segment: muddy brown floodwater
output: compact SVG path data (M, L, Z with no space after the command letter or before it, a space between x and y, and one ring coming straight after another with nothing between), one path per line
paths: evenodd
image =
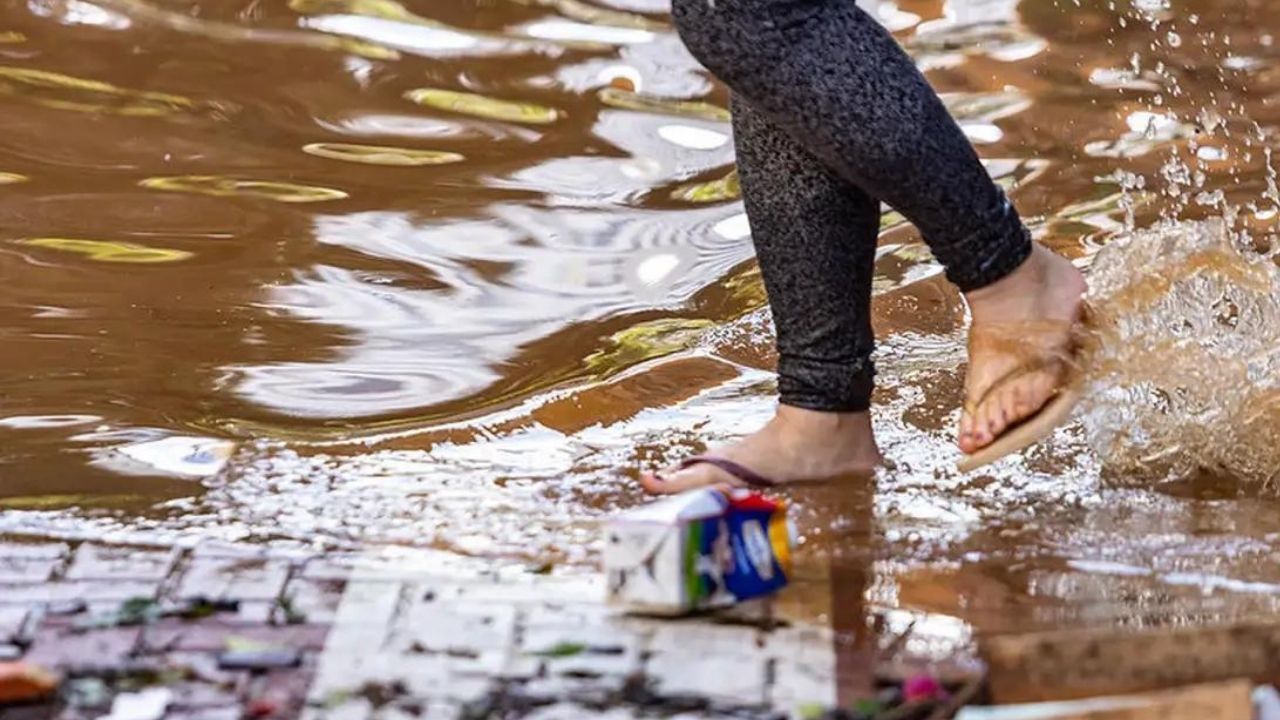
M4 342L0 430L0 532L161 541L205 537L346 547L391 541L589 569L601 515L639 501L632 472L755 428L771 413L770 330L733 171L725 93L683 51L658 0L218 0L4 0L0 17L0 333ZM955 474L952 435L963 368L963 308L913 229L889 212L877 266L875 319L881 339L877 431L895 465L870 486L796 499L803 559L789 611L857 628L862 598L898 626L917 619L922 653L966 645L974 631L1101 624L1179 624L1280 608L1280 511L1264 487L1221 472L1144 477L1108 470L1077 424L1030 451L970 477ZM907 44L1042 241L1087 267L1101 247L1162 217L1205 218L1239 206L1239 222L1264 243L1280 196L1268 167L1280 114L1280 53L1271 34L1279 1L906 0L874 10ZM231 462L217 474L218 440L237 443Z

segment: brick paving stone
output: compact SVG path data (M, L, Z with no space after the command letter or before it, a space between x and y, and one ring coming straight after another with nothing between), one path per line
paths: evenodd
M764 703L769 696L768 671L768 655L758 646L760 630L741 626L719 626L702 623L672 622L659 627L653 635L645 670L657 682L657 691L664 695L695 694L721 701L751 705Z
M289 670L278 670L267 673L246 695L250 700L262 699L273 703L281 709L278 714L284 717L294 717L300 712L305 703L312 678L310 670L313 669L313 663L304 663L305 671Z
M174 651L157 654L164 666L181 670L193 680L216 686L220 685L233 686L241 677L240 672L223 670L219 667L216 654L209 652L196 651L190 652Z
M9 643L19 639L25 627L31 611L25 606L16 606L0 606L0 643Z
M204 709L234 707L239 706L239 699L234 690L234 686L221 686L210 683L200 682L183 682L166 685L173 693L172 707L176 710L190 712Z
M328 626L303 624L275 626L265 625L248 625L236 622L226 622L216 617L190 621L174 619L164 619L145 628L145 647L169 652L218 652L227 649L229 640L235 639L271 647L318 651L323 648L330 630Z
M101 545L93 543L85 543L78 548L66 573L67 580L134 580L159 582L165 579L173 568L180 554L178 549L163 549L128 546Z
M391 705L378 709L374 714L375 720L460 720L463 715L463 709L461 705L440 701L407 706Z
M0 584L41 583L48 581L62 564L69 550L68 546L60 543L50 544L34 544L0 543Z
M178 708L168 710L165 715L165 720L243 720L243 712L238 703L219 707L189 708Z
M407 646L415 644L432 651L507 649L514 643L516 608L504 605L475 606L437 601L425 601L420 598L409 606L392 628L393 635L405 642Z
M604 711L596 711L571 703L558 703L541 708L538 708L524 716L524 720L582 720L586 718L593 718L597 720L633 720L640 717L632 708L614 708Z
M98 609L117 605L122 601L134 598L155 598L160 585L159 581L124 580L115 582L109 581L56 582L33 584L0 584L0 605L18 604L29 605L78 600L82 600Z
M309 706L305 708L300 716L299 720L368 720L373 717L374 709L369 701L362 698L356 698L331 706Z
M25 661L51 668L62 668L73 666L111 667L123 664L130 656L137 644L140 632L139 627L121 627L100 629L89 632L76 632L66 628L42 626L37 631L31 648L24 657Z
M773 706L785 712L794 712L801 706L815 704L830 707L837 703L837 661L833 633L829 628L801 627L782 628L770 633L768 650L774 659L773 682L771 686L769 700Z
M312 579L300 577L292 577L286 585L281 596L287 599L291 608L301 617L311 623L327 624L334 622L346 585L345 580Z
M291 565L288 561L258 558L206 557L192 559L188 564L173 595L178 598L204 597L214 599L259 600L274 600L279 597L289 576Z
M264 696L291 706L281 717L315 720L460 720L466 708L481 708L498 697L503 702L551 701L526 716L543 720L596 717L629 720L655 710L641 707L596 708L617 700L622 683L643 668L659 696L706 698L729 709L684 714L684 718L729 718L733 706L756 706L770 700L781 710L834 698L834 663L830 632L799 626L767 633L746 625L719 625L700 619L669 621L624 616L603 604L599 576L539 576L512 565L491 572L473 562L456 577L444 577L457 563L398 549L366 556L335 554L310 557L226 544L201 544L185 555L163 549L87 544L70 556L65 545L42 552L44 578L58 577L58 563L70 563L64 581L0 583L0 642L21 613L52 601L86 597L95 612L118 609L122 601L135 597L161 597L164 604L196 596L240 600L242 611L189 620L165 617L143 628L105 628L74 634L70 628L86 615L43 618L30 657L55 668L89 662L108 667L131 659L191 670L174 688L176 696L170 719L223 720L241 716L246 700ZM259 675L219 670L215 659L231 638L304 651L302 668ZM388 704L376 708L360 694L372 685L401 685ZM285 597L307 622L284 625L277 600Z

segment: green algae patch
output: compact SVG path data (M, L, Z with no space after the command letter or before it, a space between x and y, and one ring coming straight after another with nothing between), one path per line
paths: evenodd
M426 166L456 163L465 160L464 156L457 153L385 146L336 143L314 143L303 146L302 151L314 156L354 163L388 166Z
M729 122L731 113L726 109L710 103L699 101L678 100L643 94L615 87L607 87L599 90L597 96L604 105L616 108L667 115L676 115L720 122Z
M347 199L348 193L336 189L279 182L239 179L222 176L173 176L147 178L138 183L141 187L164 191L193 193L222 197L236 196L263 199L286 203L308 203Z
M570 19L589 24L653 31L657 32L671 29L669 24L640 15L623 11L599 7L579 0L513 0L519 4L527 6L539 6L553 9L559 14Z
M667 318L647 322L616 332L606 340L609 347L591 354L583 361L592 373L604 376L610 375L647 360L681 351L693 346L706 331L716 325L713 321L705 319Z
M537 104L502 100L482 95L434 88L420 88L405 92L405 98L420 105L446 111L487 119L526 124L549 124L554 122L561 116L558 110Z
M149 264L176 262L193 257L193 253L175 249L150 247L127 242L51 237L17 239L14 242L22 245L81 255L95 262Z
M295 12L307 15L332 14L343 14L356 15L400 22L433 25L437 24L411 12L403 5L393 0L290 0L288 7Z
M49 108L90 113L100 113L130 116L162 116L193 110L197 104L189 98L171 94L127 89L104 82L35 69L0 65L0 94L15 97Z
M672 199L695 203L711 203L735 200L741 196L741 190L739 178L737 171L733 170L721 178L705 182L682 185L673 190L671 194Z

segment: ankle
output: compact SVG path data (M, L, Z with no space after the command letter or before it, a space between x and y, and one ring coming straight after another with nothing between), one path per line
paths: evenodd
M870 433L871 429L870 415L869 411L853 412L836 412L820 411L780 404L774 418L774 422L782 432L793 436L834 435L851 435L861 433Z
M1053 312L1054 306L1066 302L1071 305L1084 293L1084 281L1078 270L1066 259L1035 243L1026 261L1011 273L992 284L966 293L965 298L975 323L1016 321L1022 319L1034 319Z

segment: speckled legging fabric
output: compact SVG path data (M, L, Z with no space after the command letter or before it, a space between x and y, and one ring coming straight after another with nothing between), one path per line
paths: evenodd
M870 296L881 200L915 223L950 278L963 292L990 284L1016 268L1030 254L1030 238L1015 210L982 167L974 151L933 90L892 36L851 0L673 0L673 13L680 35L694 56L732 89L735 143L745 204L777 331L780 400L785 404L822 411L862 411L869 407L873 378Z

